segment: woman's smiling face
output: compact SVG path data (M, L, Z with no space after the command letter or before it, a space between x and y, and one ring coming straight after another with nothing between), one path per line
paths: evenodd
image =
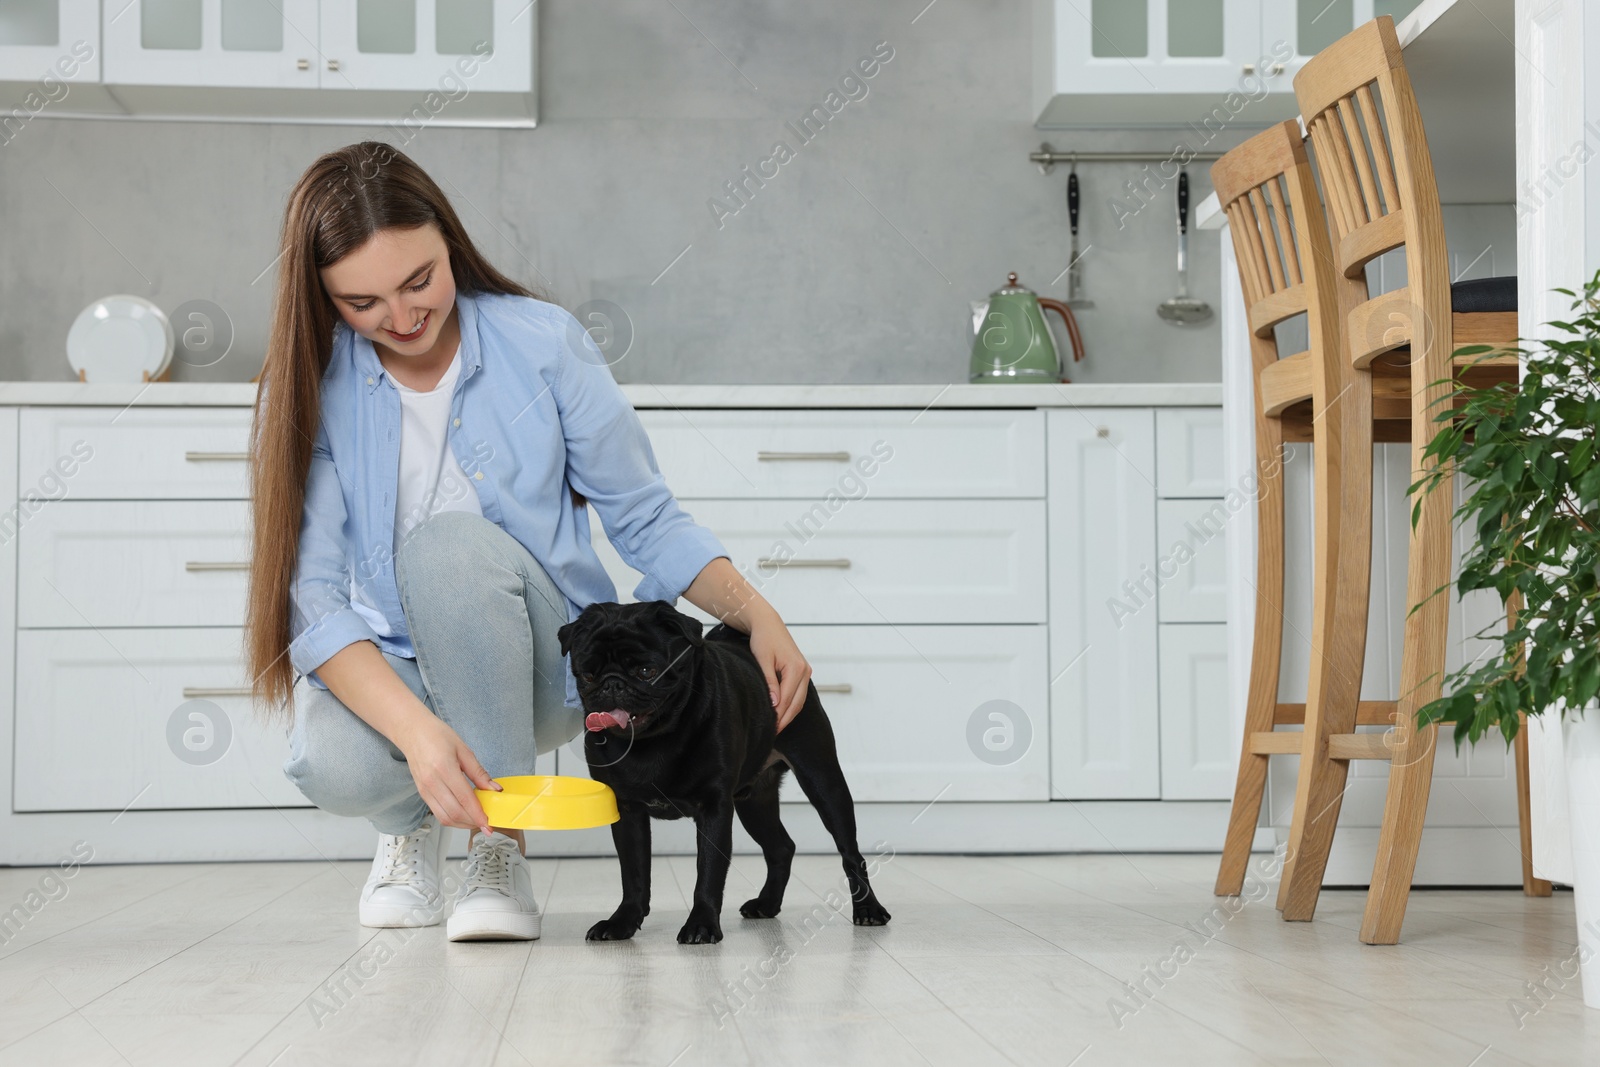
M454 348L447 329L454 309L456 292L446 244L436 225L431 223L409 230L393 229L378 231L361 248L320 271L322 283L346 323L359 334L372 340L381 352L386 349L401 357L426 357L443 339Z

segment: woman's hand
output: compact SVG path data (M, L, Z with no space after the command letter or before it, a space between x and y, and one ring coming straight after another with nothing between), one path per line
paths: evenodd
M726 556L717 556L707 563L682 595L697 607L730 626L748 634L750 647L766 677L770 695L777 717L777 730L781 732L804 706L812 670L776 610L754 589Z
M419 718L402 740L397 740L421 796L443 825L490 832L487 818L474 792L474 787L498 791L501 787L492 780L471 751L448 724L431 713Z
M751 650L766 676L771 697L777 716L777 729L780 733L803 707L807 697L812 668L798 648L786 626L774 612L763 617L752 626L749 641Z

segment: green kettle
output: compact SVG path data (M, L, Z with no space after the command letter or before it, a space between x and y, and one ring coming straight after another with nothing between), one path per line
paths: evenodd
M974 304L974 326L969 375L969 383L1049 383L1068 382L1060 356L1043 314L1045 309L1053 310L1061 316L1073 349L1074 361L1081 361L1084 353L1082 338L1073 312L1065 303L1049 298L1042 298L1020 284L1016 273L1009 273L1006 285L991 294L986 304Z

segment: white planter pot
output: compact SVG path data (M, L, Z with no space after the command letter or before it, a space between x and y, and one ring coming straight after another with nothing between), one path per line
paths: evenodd
M1562 718L1562 727L1570 818L1574 892L1583 998L1589 1008L1600 1008L1600 707L1590 706L1581 718L1569 715Z

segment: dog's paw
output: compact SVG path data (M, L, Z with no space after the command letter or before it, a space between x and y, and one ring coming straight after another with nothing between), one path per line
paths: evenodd
M745 918L755 919L776 917L781 909L781 903L766 903L759 897L748 900L741 906L740 913Z
M615 919L615 917L601 920L590 927L586 934L586 941L617 941L630 939L639 929L639 922Z
M856 902L853 907L853 923L858 926L882 926L887 924L891 918L890 914L874 897L865 901Z
M707 921L697 919L692 916L678 932L677 939L678 944L710 944L720 942L724 937L718 921L714 919Z

